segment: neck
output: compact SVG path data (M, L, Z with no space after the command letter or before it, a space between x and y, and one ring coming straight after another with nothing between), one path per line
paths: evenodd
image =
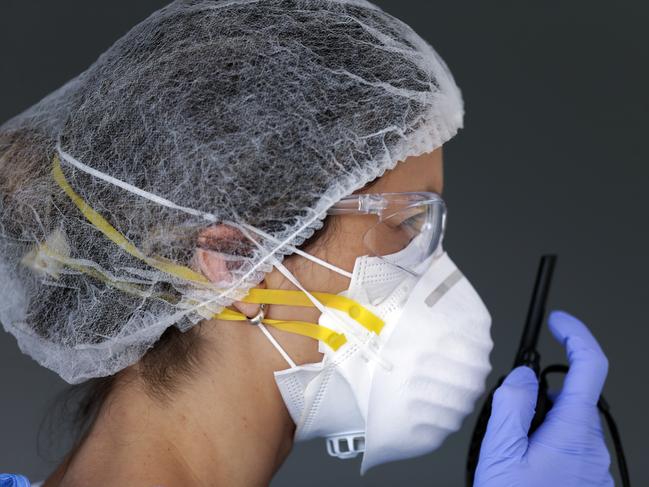
M294 426L287 412L273 378L273 370L285 369L287 365L255 326L213 320L202 325L201 334L207 340L199 371L165 399L157 399L144 391L144 387L135 370L128 369L104 403L90 431L78 448L70 457L59 482L54 481L55 474L46 485L74 486L81 485L189 485L266 486L291 450Z

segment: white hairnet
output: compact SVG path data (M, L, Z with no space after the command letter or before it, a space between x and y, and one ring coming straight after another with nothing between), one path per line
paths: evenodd
M462 125L462 96L446 66L430 46L405 24L364 0L188 0L171 3L132 29L82 74L0 128L0 322L16 337L22 350L70 383L112 374L137 361L170 325L185 330L243 296L271 270L274 257L280 261L321 227L329 206L395 166L397 161L434 150L453 136ZM232 238L209 244L227 262L227 278L212 283L199 274L193 260L198 232L217 222L233 228Z

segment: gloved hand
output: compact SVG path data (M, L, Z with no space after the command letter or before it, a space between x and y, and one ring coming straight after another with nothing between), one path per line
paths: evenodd
M30 487L30 483L27 478L20 475L6 474L0 474L0 487Z
M553 406L538 429L528 439L528 431L534 415L538 388L537 378L530 368L522 366L513 370L494 394L491 415L482 445L473 487L598 487L615 485L609 470L610 458L603 435L597 404L608 370L608 361L599 345L583 323L567 313L555 311L549 315L549 327L555 338L565 346L570 366L561 391L556 397Z

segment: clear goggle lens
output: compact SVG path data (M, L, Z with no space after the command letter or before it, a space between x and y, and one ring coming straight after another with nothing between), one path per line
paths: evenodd
M379 222L365 233L363 241L370 255L381 258L388 262L415 274L420 272L421 264L431 257L439 247L442 241L445 227L446 213L444 202L440 199L433 201L429 201L393 212L387 216L381 216Z
M446 206L440 195L432 192L404 192L400 193L365 193L349 195L332 206L327 212L332 215L372 215L376 220L363 232L363 243L369 255L380 258L412 274L419 274L425 270L422 266L440 247L444 232L446 219Z

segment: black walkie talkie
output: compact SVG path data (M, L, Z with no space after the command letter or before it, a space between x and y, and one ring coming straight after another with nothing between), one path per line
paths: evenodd
M554 270L557 259L557 255L544 255L541 259L521 340L513 368L523 365L531 368L538 378L541 374L540 367L540 355L537 349L538 340L546 313L546 306ZM544 375L542 380L539 384L539 391L535 414L532 420L529 433L534 432L543 421L552 404L547 394L548 386ZM504 377L500 379L499 384L503 381Z
M540 262L524 329L514 363L514 368L523 365L530 367L535 373L539 379L539 390L535 414L530 427L530 434L534 432L543 421L547 413L552 408L552 402L548 395L548 388L547 375L551 373L566 373L569 368L565 365L554 365L546 367L541 373L540 355L537 349L538 339L546 311L546 305L554 269L557 259L557 255L543 255ZM491 413L491 408L494 392L503 382L506 376L502 376L490 393L482 407L473 432L469 448L467 464L466 487L472 487L482 442ZM623 487L630 487L630 480L620 437L615 423L610 413L609 406L601 395L597 405L607 422L615 448Z

